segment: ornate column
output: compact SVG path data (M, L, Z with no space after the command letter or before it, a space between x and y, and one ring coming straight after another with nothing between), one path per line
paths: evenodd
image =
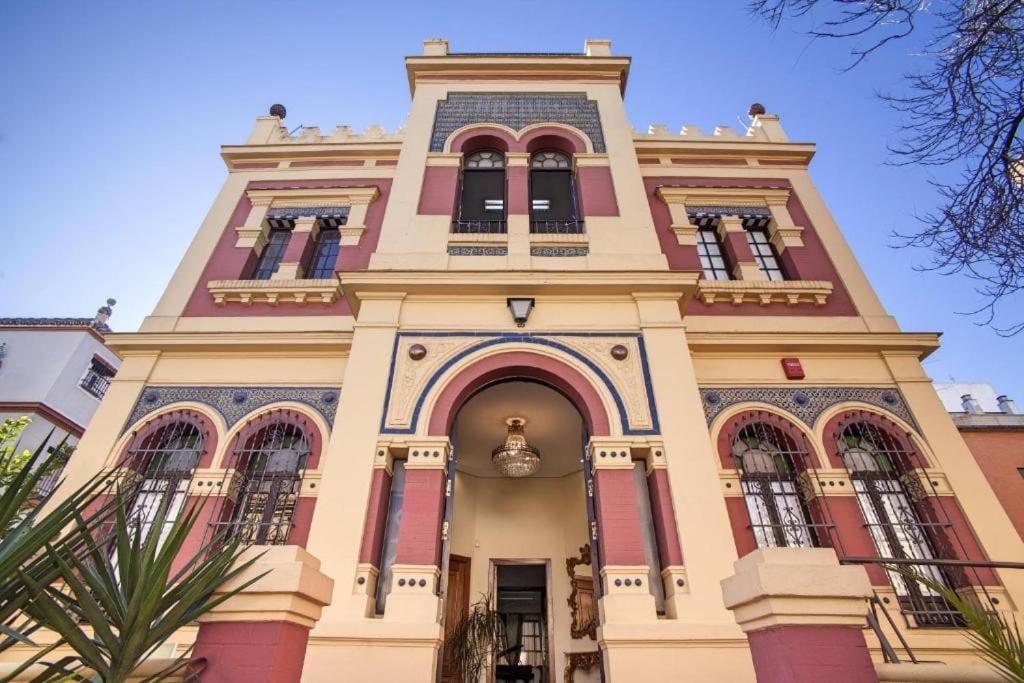
M594 478L594 506L596 519L602 588L600 601L602 623L631 623L655 621L657 617L654 599L647 584L649 568L645 560L642 530L638 509L630 442L619 440L593 438L589 445Z
M319 230L319 224L316 216L301 216L294 221L294 227L280 264L277 271L272 275L270 279L281 280L299 279L304 276L304 269L317 237Z
M759 269L747 240L746 231L741 218L735 215L723 215L719 218L717 230L729 263L733 264L733 274L737 280L764 280L768 278Z
M256 546L244 551L242 560L262 554L249 568L224 586L228 591L262 574L266 575L202 616L192 656L206 658L207 664L200 677L204 683L234 683L238 681L257 683L300 683L309 632L319 618L323 607L330 602L334 581L319 571L320 562L301 547L287 546Z
M675 515L668 476L666 453L663 444L656 443L651 446L647 462L647 478L651 509L661 565L661 575L664 586L666 615L670 618L677 618L682 611L680 607L680 600L687 591L686 574L681 547L675 521Z
M442 602L437 594L440 575L440 556L443 537L448 531L442 528L446 495L446 474L451 445L446 436L409 442L405 470L404 501L398 535L396 560L391 569L392 579L384 616L385 621L431 623L439 623Z
M864 568L859 566L840 566L834 550L822 548L765 548L753 552L734 562L735 573L721 582L724 601L747 636L759 683L814 683L831 680L853 683L875 683L878 678L863 635L872 589Z
M356 585L353 591L366 597L364 617L373 615L378 578L380 573L384 537L386 530L389 502L393 477L393 458L388 444L379 444L375 452L370 489L356 575Z

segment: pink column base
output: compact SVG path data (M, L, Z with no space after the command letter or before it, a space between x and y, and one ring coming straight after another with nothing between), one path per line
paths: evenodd
M288 622L207 622L200 625L193 651L193 658L206 658L207 664L200 676L201 683L300 683L309 632L308 628Z
M860 628L839 626L794 626L773 627L749 632L748 637L758 683L816 683L831 681L847 683L875 683L879 680L868 651L863 633Z

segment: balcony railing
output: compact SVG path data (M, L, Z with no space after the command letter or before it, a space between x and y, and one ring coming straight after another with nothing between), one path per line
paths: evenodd
M111 383L111 377L92 370L90 370L81 381L80 386L86 391L97 398L103 398Z
M530 223L530 231L534 234L582 234L584 231L584 221L576 219L568 220L532 220Z
M458 234L502 234L507 232L507 225L505 220L454 220L452 224L452 232Z

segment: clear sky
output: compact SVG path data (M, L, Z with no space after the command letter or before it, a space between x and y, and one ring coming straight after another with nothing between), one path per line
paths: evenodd
M581 51L585 37L611 38L615 54L633 56L626 103L633 126L694 124L709 132L718 124L736 125L755 100L780 115L791 139L818 143L812 175L883 301L905 330L943 332L943 348L925 362L936 381L986 381L1024 402L1024 367L1019 360L1024 337L1005 339L955 312L973 310L977 303L970 280L913 271L928 255L890 248L892 231L911 229L915 215L934 205L927 170L883 165L898 119L873 93L901 88L900 74L918 61L908 45L894 45L851 73L842 73L848 47L826 41L811 42L786 27L777 34L747 13L745 0L697 2L328 2L185 1L109 2L37 2L5 3L0 30L0 188L4 257L0 263L0 316L89 316L109 296L118 299L111 325L119 331L134 330L156 302L225 177L218 145L244 142L254 120L276 101L288 106L288 126L351 124L357 131L377 122L392 130L404 122L409 97L402 56L420 53L424 37L448 37L454 51ZM1006 312L1024 316L1024 301L1006 303Z

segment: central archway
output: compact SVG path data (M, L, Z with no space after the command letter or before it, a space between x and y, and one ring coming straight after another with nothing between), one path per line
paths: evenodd
M463 368L441 391L431 410L428 425L428 435L440 436L449 434L457 414L465 402L482 388L501 381L517 380L529 380L548 385L562 394L571 401L583 418L588 433L593 436L610 436L610 418L600 394L587 377L581 372L567 363L553 357L527 351L508 351L484 357Z

